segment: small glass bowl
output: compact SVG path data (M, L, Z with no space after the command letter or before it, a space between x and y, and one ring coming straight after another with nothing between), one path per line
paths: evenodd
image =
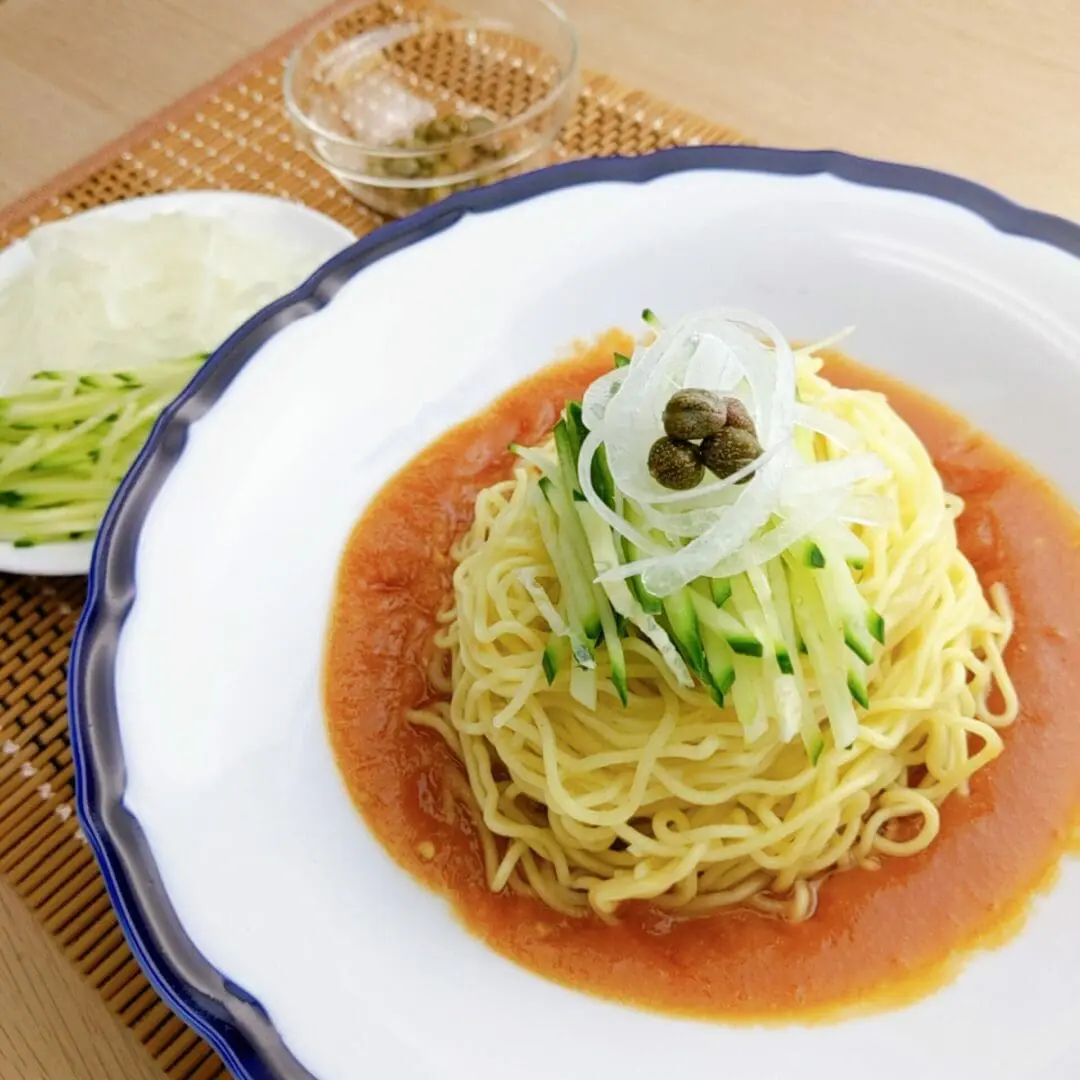
M284 101L300 145L350 192L378 212L399 217L457 192L545 164L576 99L578 74L578 39L564 14L548 0L453 0L455 11L421 0L406 3L366 0L316 26L291 54L284 75Z

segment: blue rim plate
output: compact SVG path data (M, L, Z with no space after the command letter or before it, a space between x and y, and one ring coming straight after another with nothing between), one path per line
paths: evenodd
M1080 226L1054 216L1026 209L977 184L938 172L828 152L805 152L727 146L673 149L638 158L609 158L570 162L460 195L365 237L329 261L296 291L260 312L221 346L190 385L165 412L109 509L94 550L88 597L74 640L70 671L71 738L75 763L78 817L101 866L108 891L132 950L163 999L215 1047L234 1074L247 1080L296 1078L310 1075L287 1048L259 1002L208 963L195 947L175 914L140 824L124 806L125 760L119 732L114 675L119 633L134 603L136 550L147 511L184 450L189 427L211 409L259 348L285 327L325 306L341 286L373 264L448 229L468 214L488 214L566 187L611 181L639 184L688 170L720 170L802 177L826 174L862 186L927 196L972 211L999 232L1032 239L1080 258Z

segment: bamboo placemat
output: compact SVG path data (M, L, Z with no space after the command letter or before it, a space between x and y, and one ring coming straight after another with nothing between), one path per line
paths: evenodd
M86 592L82 579L40 579L0 575L0 871L83 975L144 1044L166 1075L177 1080L213 1080L228 1074L212 1050L168 1009L149 985L127 947L93 857L73 815L72 757L68 738L65 673L73 631ZM362 235L383 222L359 204L296 147L283 109L280 85L284 59L305 23L39 191L0 212L0 248L38 225L99 204L145 194L199 188L244 190L297 199L333 217ZM745 142L735 131L683 113L602 75L585 74L576 107L557 148L559 158L644 153L667 145ZM403 4L379 4L382 18L401 17Z

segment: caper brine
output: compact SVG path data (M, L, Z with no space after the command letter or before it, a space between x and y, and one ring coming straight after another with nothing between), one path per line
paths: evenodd
M428 120L418 125L409 136L397 139L389 145L389 149L415 151L430 148L432 153L412 156L372 158L370 169L373 174L413 183L430 179L449 178L472 172L504 157L508 150L498 137L481 138L494 130L495 122L483 115L465 116L455 112ZM455 192L489 182L496 177L485 176L457 182L402 188L398 194L406 209L417 209L438 201Z

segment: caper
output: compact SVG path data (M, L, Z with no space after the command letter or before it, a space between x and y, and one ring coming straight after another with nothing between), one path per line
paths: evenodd
M727 397L723 399L726 405L726 426L743 430L756 435L756 428L754 422L742 401L735 397Z
M665 431L672 438L687 440L697 440L716 433L724 428L727 417L725 400L707 389L683 389L674 394L665 407L662 418Z
M699 484L704 475L704 467L697 448L691 442L666 436L658 439L651 446L648 457L648 469L653 478L663 486L672 490L689 490Z
M442 117L429 121L423 136L425 142L429 145L444 141L454 134L451 117Z
M420 166L416 159L407 157L387 158L385 164L385 170L388 175L405 179L414 178L420 172Z
M461 172L466 171L475 163L475 149L464 143L457 143L450 146L446 151L445 158L451 168L451 172Z
M727 478L748 465L763 453L756 435L741 428L728 426L719 432L705 438L700 445L700 457L706 467L718 477Z

